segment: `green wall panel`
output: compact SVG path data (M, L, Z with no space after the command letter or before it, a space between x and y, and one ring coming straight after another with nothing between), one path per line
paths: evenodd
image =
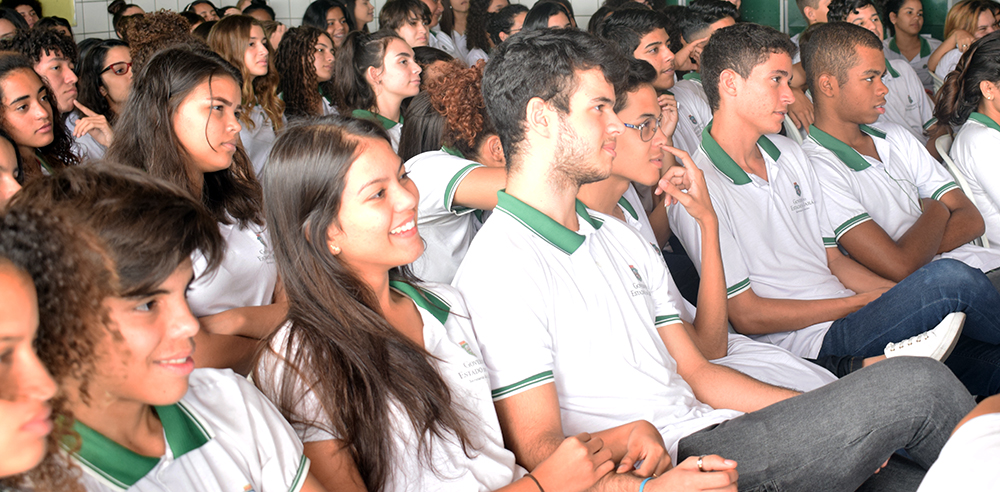
M743 20L767 25L778 29L782 29L782 3L784 3L785 9L787 31L793 35L802 31L806 26L805 20L798 9L795 0L743 0L741 7ZM925 22L922 32L927 33L941 40L949 0L923 0ZM888 23L888 18L883 20Z

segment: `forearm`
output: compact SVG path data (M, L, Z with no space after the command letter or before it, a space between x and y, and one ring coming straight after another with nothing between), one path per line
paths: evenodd
M693 323L694 329L691 335L697 347L707 359L717 359L726 355L728 346L727 311L728 304L726 284L721 255L717 218L714 215L707 220L699 221L701 232L701 258L702 266L700 278L697 313Z
M665 246L671 235L667 213L665 205L665 194L653 196L655 203L653 209L647 216L654 235L657 241L657 246L662 249Z
M241 375L247 375L252 368L253 359L260 342L259 340L237 336L212 334L202 330L194 336L195 346L194 361L197 368L206 368L231 369Z
M757 335L798 330L818 323L836 320L854 312L864 305L854 296L844 298L809 300L760 298L748 291L729 300L729 320L738 332L749 335ZM752 303L736 299L745 295L753 295L755 299Z
M723 408L732 409L744 412L752 412L763 408L779 401L796 396L799 392L763 383L740 372L721 365L707 363L694 374L681 375L691 386L697 399L715 408Z
M202 330L211 333L221 335L236 335L251 338L262 339L266 337L286 319L288 311L288 305L286 301L281 301L263 306L253 306L230 309L214 315L199 318Z
M932 52L928 59L927 67L929 71L934 72L943 56L950 51L957 48L957 43L956 38L960 30L955 30L948 38L943 41L941 45Z
M953 211L944 228L942 237L938 248L935 253L940 254L954 249L968 243L984 234L985 230L985 223L979 211L973 206L971 207L965 207Z
M893 287L895 283L873 272L849 257L845 256L836 248L828 248L828 266L830 270L844 286L858 294L867 293L880 290L886 290ZM853 310L859 309L865 304L861 304Z
M889 251L879 251L871 255L872 261L866 263L874 273L897 282L930 262L937 253L945 233L949 214L940 207L936 207L925 211L911 227L895 243L896 247Z

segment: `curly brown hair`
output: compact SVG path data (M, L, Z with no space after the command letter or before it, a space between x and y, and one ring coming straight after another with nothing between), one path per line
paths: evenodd
M447 119L447 128L442 139L443 144L461 151L468 159L478 155L478 149L484 139L496 133L487 115L481 88L485 63L480 62L474 68L454 69L438 80L429 81L427 87L433 107Z
M22 199L21 206L13 206L0 220L0 261L6 260L29 275L35 285L40 316L35 346L39 357L60 388L68 378L84 382L80 389L82 396L86 397L86 382L93 376L95 348L106 338L106 310L102 304L103 299L115 293L117 280L111 260L99 239L90 231L77 225L67 216L38 208ZM39 466L20 476L0 480L0 489L26 487L29 483L36 490L84 490L79 481L79 470L68 466L59 454L61 442L73 448L79 446L79 436L72 431L73 416L65 394L61 390L52 401L55 428L48 438L47 455Z
M132 62L133 75L137 76L148 61L156 52L168 47L176 45L185 45L206 46L205 43L190 33L190 23L186 18L174 12L166 10L160 10L140 16L124 26L125 36L128 40Z
M282 95L285 105L285 114L289 119L307 117L323 116L322 98L326 97L328 101L336 101L336 87L333 80L319 84L314 64L317 40L322 36L328 36L326 32L311 26L301 26L289 30L285 33L278 47L275 63L277 70L280 74L279 91Z

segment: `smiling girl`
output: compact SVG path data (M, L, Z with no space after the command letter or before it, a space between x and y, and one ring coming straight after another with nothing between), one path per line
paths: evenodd
M222 19L212 28L208 38L208 44L218 54L240 70L242 77L242 105L245 111L240 118L241 127L240 138L243 146L251 160L255 173L259 175L265 164L277 132L284 127L284 105L277 93L279 77L273 66L271 54L273 50L260 21L248 16L234 15Z
M337 49L341 46L348 33L354 30L353 19L347 15L347 7L338 0L316 0L307 7L303 16L301 25L315 27L325 31L330 37Z

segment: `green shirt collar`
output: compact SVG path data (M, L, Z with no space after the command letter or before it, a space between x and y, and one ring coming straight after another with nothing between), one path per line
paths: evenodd
M730 179L734 184L739 185L749 184L751 180L747 174L721 147L710 134L711 129L714 122L710 122L703 131L702 138L702 148L715 166L718 169ZM758 138L757 144L776 163L780 156L780 151L765 135Z
M449 154L455 156L462 158L465 158L464 154L460 151L454 148L447 146L442 146L440 150Z
M689 72L682 77L683 80L695 80L699 82L701 82L701 77L699 72Z
M923 36L918 36L920 43L920 52L919 57L922 58L929 56L931 52L930 46L927 40ZM895 37L889 39L888 47L891 51L902 54L898 47Z
M398 124L403 124L403 116L400 114L400 121L398 122L393 121L381 115L375 114L370 111L361 109L357 109L351 112L353 117L371 120L381 124L385 130L389 130Z
M585 236L571 230L516 198L499 190L496 210L506 213L546 241L567 254L572 254L585 242ZM602 220L591 216L583 203L576 200L576 211L579 217L591 225L595 230L600 228L603 224Z
M861 171L870 167L870 163L859 153L852 147L812 125L811 124L809 134L811 139L823 147L834 153L840 161L854 171ZM886 133L866 125L859 125L861 131L867 134L881 139L885 139Z
M885 65L888 72L893 78L898 78L901 74L891 66L890 62L886 57L885 61Z
M996 131L1000 131L1000 125L989 117L981 113L976 112L972 112L968 118L976 121Z
M77 420L74 424L74 431L80 435L82 443L80 450L73 455L80 463L93 471L109 482L124 490L130 487L143 478L160 462L162 458L142 456L109 439ZM208 429L183 402L168 406L154 407L163 426L167 443L175 459L205 444L213 437Z
M450 312L450 305L440 297L428 290L422 289L405 282L394 280L390 282L390 286L411 298L417 306L429 312L443 325L446 321Z
M619 198L618 204L630 214L634 220L638 220L639 218L633 206L623 197Z

